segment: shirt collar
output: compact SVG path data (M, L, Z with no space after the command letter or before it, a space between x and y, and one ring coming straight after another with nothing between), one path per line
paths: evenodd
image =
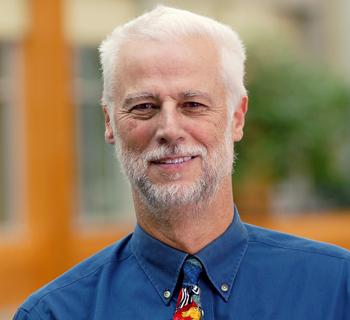
M234 281L235 278L248 246L248 233L243 223L242 223L237 209L235 207L233 221L223 234L205 247L195 255L202 263L209 279L220 295L227 301L231 293Z
M186 253L171 247L154 238L148 234L137 224L131 240L131 248L139 264L160 296L164 303L168 304L175 290L176 285L183 263L187 257ZM167 291L171 292L169 296L164 293Z
M215 288L226 302L229 298L233 285L234 280L247 247L248 241L248 235L246 229L240 219L238 212L235 207L235 212L233 221L224 233L200 251L195 255L202 263L209 279ZM183 263L188 255L188 254L167 245L152 237L148 234L137 224L131 242L131 246L136 259L165 304L168 304L174 293ZM170 296L165 294L166 290L170 292Z

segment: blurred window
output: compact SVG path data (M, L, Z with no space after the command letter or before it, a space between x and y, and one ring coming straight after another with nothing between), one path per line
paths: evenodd
M132 219L133 215L133 210L130 189L126 180L120 171L120 167L114 152L114 147L105 143L104 138L104 118L100 103L102 88L101 74L98 59L98 53L96 47L77 47L75 51L75 94L77 107L78 137L78 151L79 195L80 215L84 221L93 221L126 220Z
M4 75L3 64L3 49L0 43L0 82L1 80L0 87L1 92L0 95L0 221L1 223L4 218L4 214L5 210L4 205L4 200L5 202L4 196L5 182L4 175L5 171L4 158L4 109L3 95L4 93L3 86L3 79Z
M8 121L7 121L9 111L8 104L9 98L10 72L11 67L10 52L13 48L9 43L0 42L0 224L4 223L8 217L8 213L9 181L8 170L9 158L8 135Z

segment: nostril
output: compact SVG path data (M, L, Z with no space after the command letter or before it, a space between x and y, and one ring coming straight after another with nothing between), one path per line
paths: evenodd
M163 144L167 144L168 142L166 138L162 137L159 139L159 143L163 145Z
M167 144L171 144L180 142L184 140L185 139L181 136L176 138L169 136L170 137L164 136L157 138L159 144L162 145Z

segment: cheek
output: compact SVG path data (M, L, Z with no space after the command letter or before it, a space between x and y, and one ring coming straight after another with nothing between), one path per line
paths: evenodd
M206 148L211 149L218 146L219 143L223 143L224 141L224 134L225 130L224 126L218 126L211 123L207 123L199 124L197 123L196 125L192 125L188 130L192 137L201 144L205 146Z
M134 149L143 149L143 146L147 145L150 139L151 135L151 131L149 127L140 122L133 120L126 120L117 127L121 138L128 148Z
M136 121L128 121L125 127L126 131L127 132L132 135L136 130L137 132L138 126L138 125Z
M225 143L225 136L228 123L228 119L226 113L219 107L207 115L201 118L191 119L187 124L186 128L197 141L201 143L205 146L211 149L216 147L220 144Z

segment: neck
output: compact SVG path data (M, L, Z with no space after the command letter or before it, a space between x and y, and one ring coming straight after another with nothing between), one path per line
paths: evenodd
M148 233L155 238L170 246L190 254L195 254L214 240L223 234L233 219L233 204L231 178L224 181L213 197L210 202L206 201L174 208L165 209L164 212L158 212L156 216L147 208L139 198L136 192L133 192L136 214L139 225Z

